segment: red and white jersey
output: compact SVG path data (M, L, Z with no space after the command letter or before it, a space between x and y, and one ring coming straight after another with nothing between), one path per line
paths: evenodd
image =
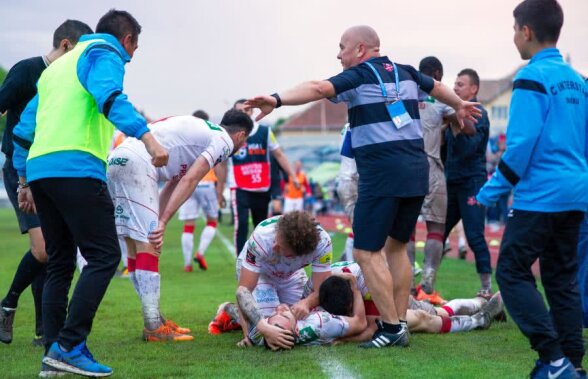
M199 156L205 157L211 169L216 165L228 159L234 147L233 141L224 128L210 122L191 116L176 116L159 120L149 124L149 128L155 138L169 153L168 165L156 168L158 181L179 180L184 176L190 167ZM150 156L147 152L143 143L135 138L128 138L116 149L130 149L150 160Z
M305 319L297 321L298 337L297 335L296 344L303 345L320 345L331 344L338 338L344 337L349 329L349 324L343 316L337 316L329 313L320 308L314 308Z
M320 240L315 250L310 255L287 257L278 254L274 254L273 249L276 238L277 223L281 216L275 216L260 223L255 229L251 236L246 243L238 258L238 267L244 267L253 272L258 273L277 280L285 279L289 278L300 269L308 265L312 265L312 272L330 272L332 259L332 245L331 240L327 232L319 225L316 226L320 233Z
M345 273L350 273L356 278L357 286L364 300L371 300L371 296L367 287L364 276L359 265L353 261L340 261L332 264L331 267L331 272L333 275ZM306 284L303 294L303 298L307 297L310 293L314 290L312 280L308 280Z

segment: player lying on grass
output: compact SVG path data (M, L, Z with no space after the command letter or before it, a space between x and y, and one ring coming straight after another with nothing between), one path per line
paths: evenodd
M503 309L502 300L498 291L489 301L481 297L470 299L455 299L450 301L442 307L436 307L426 302L418 301L411 297L407 314L408 327L411 332L434 333L464 332L476 329L485 329L489 327L491 322ZM362 332L345 338L345 340L362 341L370 340L376 329L379 313L373 302L367 289L363 275L357 264L353 262L338 262L332 265L332 273L338 275L352 275L363 299L368 325ZM225 303L220 306L216 316L209 326L209 332L216 334L226 331L238 329L238 315L233 304ZM321 285L319 301L322 308L327 309L336 315L347 315L340 309L345 309L345 305L334 308L330 305L329 300L337 302L340 295L327 286L324 290ZM284 307L280 306L273 312L280 314L287 311ZM305 289L305 293L310 293L312 284L308 283ZM266 331L268 325L262 324L262 331ZM267 333L272 339L273 334Z
M410 332L438 333L459 332L469 331L475 329L484 329L489 328L491 321L504 309L499 292L488 301L481 297L470 299L455 299L448 302L443 306L437 307L425 302L415 300L411 295L409 299L409 308L407 312L407 323ZM336 274L343 273L349 273L356 278L358 288L363 297L369 326L361 335L355 336L348 340L359 341L370 340L376 330L379 313L372 300L362 272L357 263L342 261L332 265L332 273ZM312 284L308 282L304 293L310 293Z
M249 326L243 340L237 344L241 347L259 345L265 345L274 351L281 348L290 349L294 344L301 345L319 345L330 344L340 338L351 337L360 333L366 329L367 323L362 296L357 287L355 279L352 275L342 276L338 275L327 278L321 285L319 291L319 298L322 306L314 308L304 319L297 320L289 306L285 304L278 305L269 317L264 317L252 293L246 287L239 287L237 293L237 299L239 307ZM227 304L224 308L235 315L234 308Z
M314 291L310 291L305 299L302 299L303 290L308 278L303 268L310 264L312 268L312 275L310 280L315 288L319 288L321 283L331 274L332 244L329 236L311 216L304 212L295 211L285 215L272 217L262 222L257 226L238 257L236 267L239 287L245 287L254 297L264 318L270 316L279 304L288 304L297 320L305 318L313 308L319 304L318 296ZM244 337L247 337L248 326L247 319L243 320Z
M189 329L179 327L169 320L163 319L160 313L160 276L158 267L165 226L177 209L193 192L198 183L210 169L224 161L245 142L252 128L251 119L241 112L231 110L225 113L220 126L191 116L170 117L151 124L150 128L154 136L169 152L168 166L157 168L151 164L144 146L135 138L128 138L110 154L108 162L108 187L115 206L115 220L118 234L125 237L128 249L128 264L129 276L142 303L144 326L143 338L147 341L184 341L193 339ZM158 182L166 182L160 194L158 188Z

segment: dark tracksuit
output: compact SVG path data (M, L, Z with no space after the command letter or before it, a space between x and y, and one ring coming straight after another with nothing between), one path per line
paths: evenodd
M496 274L504 302L512 317L544 362L561 358L565 355L575 367L581 367L584 348L582 337L582 312L577 280L577 250L580 225L588 205L588 88L581 77L565 62L556 48L548 48L539 52L515 76L506 138L507 148L495 173L477 196L478 201L488 206L496 202L501 195L514 189L514 200L503 237ZM541 295L537 290L531 266L538 258L540 262L541 279L550 308L548 312Z
M476 203L475 196L486 181L486 148L488 143L489 129L489 122L486 110L481 106L482 115L475 126L477 131L472 137L461 133L454 136L450 129L446 130L445 136L447 149L447 157L445 165L448 198L445 237L446 238L457 223L462 220L467 241L475 256L477 273L492 273L489 250L484 236L485 216L485 209Z

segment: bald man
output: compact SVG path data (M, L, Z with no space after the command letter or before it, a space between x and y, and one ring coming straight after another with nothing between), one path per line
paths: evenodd
M465 119L473 120L479 113L474 103L461 100L449 88L409 66L393 63L388 57L380 56L380 42L377 34L370 26L354 26L343 33L339 44L340 50L337 56L343 67L343 72L327 80L306 82L284 92L252 98L246 102L247 106L261 109L258 120L282 105L299 105L325 98L337 103L346 102L349 108L350 132L347 137L352 147L344 152L355 157L359 175L359 190L353 225L355 237L353 253L364 274L374 300L382 316L382 322L371 341L359 345L365 348L378 348L388 346L409 346L408 331L405 320L411 280L411 268L406 251L406 246L417 219L424 198L428 190L428 163L423 144L423 136L418 108L419 94L427 93L455 109L460 124ZM383 248L385 255L380 254Z

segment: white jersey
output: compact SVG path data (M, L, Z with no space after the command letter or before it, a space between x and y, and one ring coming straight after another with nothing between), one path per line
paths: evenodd
M339 180L353 180L358 181L358 176L357 167L355 159L351 158L341 155L340 169L338 176ZM340 148L342 147L343 143L346 133L349 128L349 124L346 124L343 128L341 132L341 141Z
M441 133L441 129L443 122L443 117L456 113L454 109L430 96L428 96L425 100L419 103L419 111L421 123L423 130L423 135L425 151L427 155L436 160L440 160Z
M333 315L319 308L313 309L305 319L297 321L298 337L295 343L302 345L318 345L331 344L338 338L344 337L349 329L349 324L344 317Z
M240 267L244 267L253 272L261 274L278 281L288 279L299 270L311 263L313 272L330 272L332 259L332 245L331 240L327 232L319 225L316 226L320 233L320 239L316 248L312 253L302 256L285 257L274 253L273 248L276 238L276 229L277 223L281 216L275 216L262 222L257 226L238 257L237 268L240 272Z
M191 116L176 116L163 119L149 124L149 128L155 138L169 153L169 160L166 166L156 168L158 181L179 180L185 175L190 167L199 156L204 157L212 168L217 164L226 160L233 151L234 145L232 140L224 128L204 120ZM128 138L116 149L129 149L150 160L149 156L143 143L135 138Z

